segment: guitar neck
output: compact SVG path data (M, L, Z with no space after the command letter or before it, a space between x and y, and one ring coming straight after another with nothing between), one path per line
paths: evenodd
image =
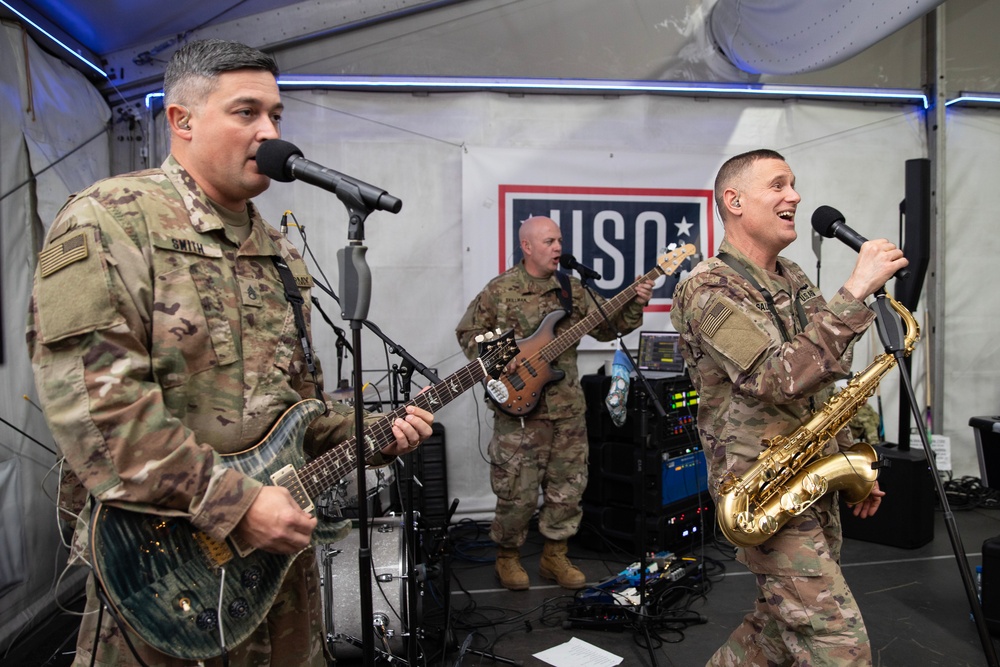
M487 376L486 367L481 359L477 359L439 383L419 394L412 400L381 418L366 425L364 436L365 461L396 441L392 431L392 425L396 419L405 418L407 406L413 405L432 413L448 404L467 390L480 382ZM338 444L329 451L303 466L299 471L301 482L309 498L315 498L356 469L357 438L354 436Z
M603 304L600 309L596 309L548 343L540 350L539 354L544 361L551 363L561 354L604 320L605 313L609 319L613 317L629 302L635 298L637 285L648 280L654 280L665 272L657 266Z

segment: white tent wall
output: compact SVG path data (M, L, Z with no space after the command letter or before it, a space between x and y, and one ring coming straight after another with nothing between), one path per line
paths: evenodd
M815 276L815 260L809 239L808 217L817 206L830 203L845 213L850 224L867 236L898 238L898 206L904 191L904 160L925 156L924 111L911 107L729 100L700 101L667 97L515 96L487 93L419 96L369 93L285 93L284 137L298 145L309 159L378 185L405 201L400 214L374 213L366 224L367 261L372 270L373 293L369 317L402 346L443 377L466 363L454 340L454 328L468 302L467 267L471 239L463 237L463 222L480 202L462 202L462 167L466 154L492 147L525 152L527 162L558 165L552 154L579 155L582 161L596 153L632 154L662 165L663 174L687 163L706 165L683 182L663 181L654 168L634 186L709 187L716 167L729 155L763 145L783 151L795 170L802 199L799 221L800 239L787 253ZM492 428L479 390L474 389L437 415L447 429L449 493L461 500L460 513L490 512L492 504L483 452ZM287 209L307 228L310 247L332 286L338 285L335 251L347 244L347 214L334 195L302 183L276 184L258 199L267 218L276 223ZM994 412L1000 402L1000 390L987 379L972 386L956 373L960 363L982 378L996 378L996 364L988 355L969 360L970 343L947 342L950 372L944 433L952 438L955 474L976 474L978 470L969 416ZM987 271L967 274L964 260L951 252L952 237L978 237L982 253L985 228L972 215L964 215L950 228L945 263L948 304ZM997 126L996 114L955 110L949 118L977 117L983 127L967 147L963 135L949 139L949 167L956 173L971 172L971 147L990 143L989 128ZM855 254L837 242L823 247L821 285L828 294L847 279ZM362 348L367 381L376 381L397 358L386 363L380 342L366 332ZM888 440L896 441L898 376L892 373L881 386ZM323 324L317 324L317 349L324 359L328 385L333 386L335 339ZM855 370L865 367L882 348L872 335L857 344ZM979 293L978 321L993 327L998 296ZM922 409L926 362L921 348L914 357L912 374ZM579 361L582 373L594 373L611 352L585 352ZM971 191L961 188L947 196L949 211L974 192L979 171L969 179ZM571 176L553 168L549 183L565 183ZM948 338L951 320L937 331ZM323 305L336 318L338 307ZM609 172L609 182L621 177Z
M0 583L0 653L37 617L43 617L54 608L57 596L63 600L82 587L82 569L57 582L66 560L54 503L59 479L51 437L36 402L31 367L26 351L24 333L35 254L43 232L40 220L50 222L68 194L109 173L108 145L104 127L111 113L95 89L74 69L44 53L15 26L5 23L0 30L0 138L0 258L2 294L0 302L4 354L0 387L0 416L14 426L0 425L0 470L14 470L14 475L0 475L0 496L7 498L10 486L17 488L16 502L3 502L1 536L5 558L14 554L22 559L9 588Z

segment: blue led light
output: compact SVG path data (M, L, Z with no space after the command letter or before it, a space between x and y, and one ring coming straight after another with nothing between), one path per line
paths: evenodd
M5 0L0 0L0 4L2 4L13 12L23 20L42 33L52 41L74 57L79 60L98 73L104 78L107 78L107 73L78 53L72 48L57 38L17 9L11 5Z
M372 77L333 75L283 75L278 78L279 87L284 90L305 89L390 89L423 90L443 89L458 90L529 90L578 92L665 93L696 95L701 94L770 97L774 98L866 100L918 104L925 110L930 104L924 92L895 89L819 88L789 86L771 87L766 85L678 83L674 82L556 79L415 77L384 76ZM162 97L163 92L147 94L145 102L148 109L153 97Z
M1000 94L972 92L960 91L959 96L946 102L945 107L955 104L990 105L1000 105Z
M303 88L319 88L370 89L389 88L429 90L434 89L469 90L530 90L656 93L731 95L782 98L831 98L857 100L895 101L906 103L919 103L925 110L930 105L927 96L918 90L773 86L765 84L733 84L614 80L562 79L423 77L380 76L376 77L285 75L278 78L279 85L284 89Z

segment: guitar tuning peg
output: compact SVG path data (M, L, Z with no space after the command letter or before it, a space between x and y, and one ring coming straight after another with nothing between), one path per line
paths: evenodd
M500 328L498 326L495 330L495 335L500 336L501 334L502 333Z
M483 334L478 334L480 335L476 335L474 339L476 343L481 343L483 342L485 338Z
M493 339L494 335L492 331L486 331L484 335L485 340L489 341Z

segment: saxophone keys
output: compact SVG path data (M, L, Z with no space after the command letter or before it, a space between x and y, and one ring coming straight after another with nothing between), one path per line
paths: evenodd
M740 512L734 516L737 528L742 532L750 534L754 531L753 514L748 511Z
M789 491L782 495L779 503L782 510L791 515L797 515L807 507L806 502L798 492Z
M803 490L809 495L810 503L822 497L828 491L828 481L824 476L817 474L808 474L803 478L802 483Z
M768 535L773 535L777 530L779 526L777 520L771 515L764 514L760 518L758 527L761 533Z

